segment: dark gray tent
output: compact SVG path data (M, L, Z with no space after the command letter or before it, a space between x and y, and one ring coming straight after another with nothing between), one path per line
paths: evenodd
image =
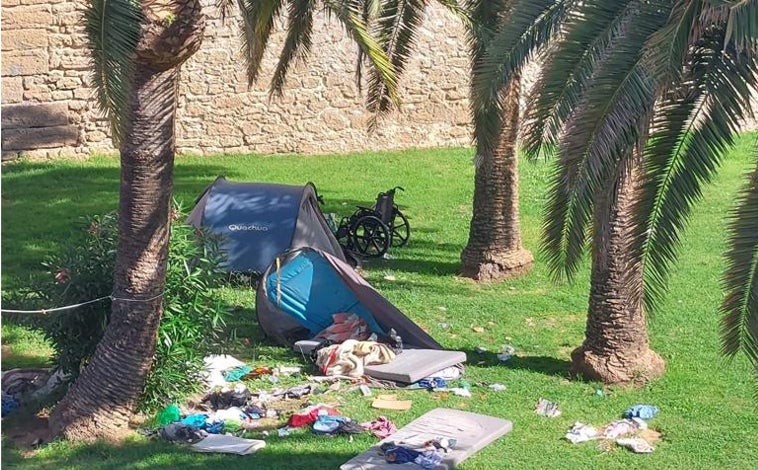
M355 270L342 260L326 252L309 248L303 248L289 253L270 266L265 272L259 283L256 298L256 307L259 324L266 335L282 345L292 345L297 341L311 338L333 323L332 314L346 312L353 313L365 320L371 330L379 334L387 334L392 327L401 337L404 346L413 348L442 349L442 346L368 284Z
M316 190L312 183L300 186L265 183L233 183L219 176L201 195L187 222L197 227L203 227L214 233L222 235L222 247L228 254L227 269L231 271L250 272L263 272L275 258L288 250L306 246L313 247L331 254L341 260L345 259L339 244L329 228L319 207Z

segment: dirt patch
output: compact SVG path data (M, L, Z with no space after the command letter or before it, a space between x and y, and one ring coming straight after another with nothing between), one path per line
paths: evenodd
M48 423L48 417L46 413L32 414L26 414L22 411L16 416L12 416L3 420L3 435L11 441L15 447L24 452L28 452L34 450L39 445L47 442L52 438Z

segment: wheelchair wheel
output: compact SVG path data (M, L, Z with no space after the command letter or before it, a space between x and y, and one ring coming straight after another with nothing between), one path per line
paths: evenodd
M378 218L374 216L365 216L357 219L352 226L351 232L352 244L356 251L362 255L368 257L382 257L387 251L391 243L391 237L389 228Z
M410 226L407 218L403 213L398 210L396 210L391 226L392 237L391 244L393 246L401 247L407 244L410 236Z

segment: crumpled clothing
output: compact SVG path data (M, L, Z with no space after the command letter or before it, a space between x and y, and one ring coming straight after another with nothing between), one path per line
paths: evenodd
M396 445L393 441L380 445L380 449L384 455L385 460L389 463L394 464L402 464L416 461L414 460L422 454L415 450L402 446Z
M631 450L635 453L651 453L656 449L644 439L640 438L620 438L615 441L617 445L627 448Z
M336 343L340 343L350 339L362 341L368 339L371 333L369 328L366 322L354 313L336 313L332 315L333 320L333 324L329 326L317 334L313 339L324 339L332 341Z
M306 385L297 386L282 390L282 388L271 392L272 397L291 399L299 399L303 397L312 393L313 389L312 385L308 384Z
M625 419L624 420L620 420L609 423L603 430L603 437L613 439L635 432L643 428L644 424L644 421L637 421Z
M428 469L432 470L442 463L443 457L441 453L435 450L425 451L423 452L413 460L413 462L425 469Z
M535 407L535 412L539 415L550 417L555 417L560 416L561 412L558 407L558 404L544 399L540 398L537 403Z
M375 420L370 422L362 423L361 426L368 431L370 431L376 438L383 439L397 432L397 428L395 424L385 416L380 416Z
M205 426L208 416L209 415L203 414L195 414L187 416L179 421L182 424L199 428L203 428Z
M203 439L207 436L206 432L196 427L180 423L171 423L161 428L160 434L165 440L173 442L188 442L192 443L197 442Z
M421 388L433 391L435 390L444 389L447 387L447 383L444 379L437 377L433 378L427 378L419 380L416 384L419 388Z
M654 418L658 414L660 410L657 406L649 405L638 404L631 407L624 412L624 417L628 419L635 418L640 418L644 420L648 420Z
M220 391L215 391L207 395L203 398L202 403L209 403L213 410L226 409L233 406L241 407L246 405L247 401L252 397L249 391L244 385L240 384L235 387L234 390L223 389Z
M223 373L224 380L228 382L236 382L241 380L242 378L253 370L252 368L246 365L240 365L227 370Z
M227 370L234 367L246 365L242 362L230 355L210 355L203 358L205 372L204 375L206 381L211 388L218 386L222 386L227 385L223 375L223 371Z
M287 426L292 427L302 427L315 422L319 416L319 414L322 410L326 412L327 415L335 416L339 416L339 412L333 408L322 404L318 404L306 408L292 415L288 421Z
M230 420L241 421L247 417L245 412L241 408L237 406L233 406L228 408L219 410L215 412L215 418L223 421Z
M393 360L397 355L387 344L368 341L347 340L341 344L328 346L318 350L316 363L326 375L336 375L354 377L360 377L364 375L364 367L373 364L384 364Z
M574 444L584 442L595 439L599 439L600 437L598 430L592 426L579 422L575 422L573 426L566 432L565 438Z

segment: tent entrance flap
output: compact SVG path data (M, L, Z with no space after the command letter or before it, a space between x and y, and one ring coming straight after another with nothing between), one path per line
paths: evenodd
M333 323L332 315L336 313L354 313L366 322L371 331L381 334L386 333L378 324L371 313L358 299L334 270L327 260L314 251L300 251L278 270L271 269L265 281L268 301L284 310L300 324L308 330L312 337Z

